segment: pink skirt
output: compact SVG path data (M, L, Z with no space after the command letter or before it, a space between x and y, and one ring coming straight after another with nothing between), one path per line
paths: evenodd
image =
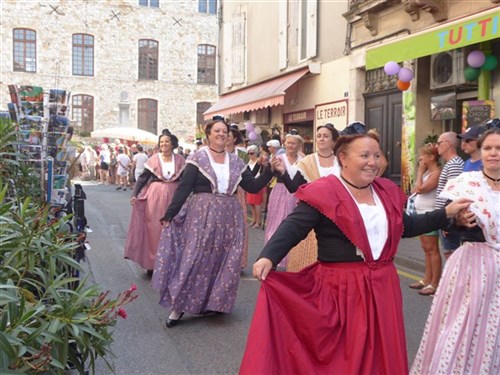
M500 251L481 243L466 243L453 253L447 261L431 309L420 346L411 370L411 374L418 375L443 374L500 374L500 341L499 337L500 317Z
M125 247L124 257L138 264L143 268L149 270L154 269L155 260L156 256L162 228L160 220L164 215L172 199L174 193L178 186L178 182L152 182L150 185L144 188L139 195L133 207L128 231L128 235Z

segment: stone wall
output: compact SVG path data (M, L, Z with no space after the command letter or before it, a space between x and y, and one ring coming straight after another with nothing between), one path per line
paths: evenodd
M194 134L196 122L196 103L205 101L214 103L217 99L217 85L197 84L197 45L202 44L218 45L218 32L217 15L198 13L198 1L172 1L160 0L160 8L138 6L139 1L97 1L71 0L29 2L28 1L1 1L2 24L1 24L0 111L6 109L9 99L7 85L12 84L41 86L45 88L59 88L68 90L73 95L83 94L94 96L94 129L120 125L119 104L130 104L128 124L120 124L126 126L137 127L137 99L158 99L158 131L166 127L183 138ZM13 72L13 28L27 28L37 31L37 73ZM72 36L75 32L94 35L94 77L72 76ZM138 80L138 39L153 39L159 42L159 62L158 81Z

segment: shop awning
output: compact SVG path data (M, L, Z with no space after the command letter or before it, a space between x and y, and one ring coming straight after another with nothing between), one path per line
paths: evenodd
M409 35L392 42L386 43L366 50L366 69L369 70L384 66L389 61L394 61L399 62L439 53L498 38L500 37L500 9L498 7L447 23L441 26L428 30Z
M210 119L213 115L218 114L225 116L232 114L248 111L252 111L260 109L284 104L285 96L285 91L302 77L310 71L306 68L286 75L233 92L221 96L219 100L204 113L204 119Z

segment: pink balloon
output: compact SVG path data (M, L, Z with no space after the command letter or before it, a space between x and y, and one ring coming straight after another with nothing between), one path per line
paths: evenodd
M384 70L387 75L394 75L398 73L400 69L400 65L393 61L390 61L386 63L384 67Z
M245 124L245 130L248 132L252 132L254 129L254 125L252 123L248 122L246 123Z
M483 52L479 50L475 50L468 54L467 61L470 66L474 68L480 68L484 63L486 58L484 53Z
M253 131L251 131L248 135L249 140L251 141L255 141L257 138L257 134Z
M410 82L413 78L414 77L413 72L411 69L407 68L401 68L398 73L398 77L400 81L405 82Z

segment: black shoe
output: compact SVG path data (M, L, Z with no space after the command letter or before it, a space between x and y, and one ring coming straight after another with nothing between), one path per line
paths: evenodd
M117 187L116 190L121 190L121 187Z
M176 326L179 322L184 314L184 312L182 312L179 317L178 319L172 319L168 318L166 322L166 327L169 328Z

